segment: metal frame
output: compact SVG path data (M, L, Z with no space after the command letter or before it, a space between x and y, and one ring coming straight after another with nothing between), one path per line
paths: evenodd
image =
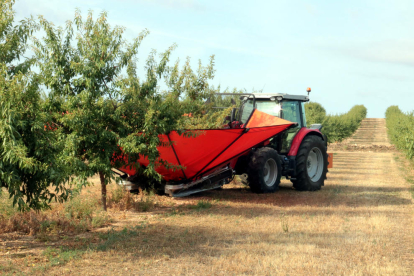
M249 99L251 95L253 98L253 112L256 107L256 98L255 94L251 93L213 93L216 95L235 96L234 95L242 96L244 95L248 96ZM239 114L241 114L241 110L243 106L242 104L239 109ZM212 107L215 108L227 108L225 107Z
M179 165L180 167L181 165L181 170L185 179L188 179L186 175L179 159L177 154L176 153L174 146L170 138L169 134L168 132L167 136L170 143L175 156Z

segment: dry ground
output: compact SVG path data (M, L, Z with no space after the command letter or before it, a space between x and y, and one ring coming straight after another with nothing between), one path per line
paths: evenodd
M0 236L0 269L4 274L93 275L323 275L412 275L414 271L414 205L410 192L412 172L400 154L394 151L387 139L384 119L366 119L353 137L344 143L330 146L330 151L334 151L334 165L322 190L315 192L298 192L293 190L289 181L283 180L280 191L274 194L253 194L246 188L236 183L225 188L182 199L174 199L156 196L151 198L156 207L150 212L120 211L109 210L115 222L110 227L73 237L47 242L17 233Z

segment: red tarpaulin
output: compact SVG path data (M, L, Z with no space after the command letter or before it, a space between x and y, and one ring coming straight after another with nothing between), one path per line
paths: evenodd
M295 123L255 110L247 123L242 128L226 129L192 130L190 131L200 133L197 137L186 137L178 135L174 130L167 135L160 135L160 140L163 142L173 141L173 146L158 147L161 159L175 165L182 165L185 169L175 171L169 170L162 166L156 167L156 171L161 174L166 181L196 178L205 172L227 162L233 158L249 150L253 147L283 131ZM131 175L135 174L135 170L130 168L123 167L119 169ZM148 165L148 159L141 158L137 161L142 165Z

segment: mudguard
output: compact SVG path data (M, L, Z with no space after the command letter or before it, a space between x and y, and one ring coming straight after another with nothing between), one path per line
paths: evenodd
M307 136L310 135L315 135L320 136L326 143L326 137L317 129L311 129L304 127L302 127L299 131L294 138L292 142L291 147L289 151L287 156L296 156L303 139Z

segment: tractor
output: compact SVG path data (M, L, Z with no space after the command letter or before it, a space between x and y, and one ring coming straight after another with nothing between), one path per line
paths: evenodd
M232 109L231 115L226 117L226 125L223 131L216 130L205 130L206 135L194 138L185 138L172 134L166 134L165 141L177 141L168 148L160 148L161 157L182 166L182 172L174 173L162 168L158 171L164 178L163 182L154 185L170 196L179 197L185 196L199 192L219 188L231 181L238 174L242 182L249 186L254 193L271 193L277 191L282 176L291 181L295 189L301 191L315 191L321 189L324 183L328 169L327 138L321 133L322 125L317 123L307 128L304 104L309 101L310 88L307 95L294 95L278 93L271 94L259 93L242 94L226 93L218 94L224 96L239 96L240 107ZM134 190L148 179L125 167L114 170L122 177L120 183L129 189ZM275 123L261 123L262 117L269 121L280 120ZM142 167L146 165L144 157L138 161ZM238 133L227 141L230 132ZM255 125L251 122L255 114ZM278 130L276 124L281 125Z
M281 176L283 176L291 181L295 190L306 191L313 191L321 189L324 183L328 169L327 138L321 132L322 124L314 124L307 128L304 104L309 101L309 96L284 94L269 94L257 93L252 96L245 95L241 96L242 103L239 109L233 110L229 121L233 122L242 123L246 121L254 108L274 116L296 123L296 125L278 134L270 139L268 143L262 147L255 148L247 155L240 157L235 168L235 172L240 175L242 182L249 185L252 191L260 193L272 192L277 191Z

